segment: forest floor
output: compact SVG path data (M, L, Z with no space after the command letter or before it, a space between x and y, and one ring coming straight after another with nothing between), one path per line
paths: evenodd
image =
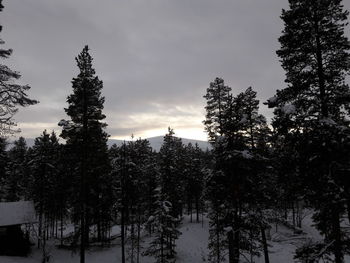
M271 236L269 252L270 260L271 263L283 263L294 262L294 255L295 249L308 239L319 240L322 238L316 229L312 225L311 215L307 215L303 221L303 233L297 234L289 227L282 224L278 224L276 233L276 225L273 225L270 232ZM208 251L207 247L208 243L208 221L205 217L203 223L190 223L190 216L185 216L181 225L180 230L182 234L176 243L177 258L176 262L183 263L196 263L207 262L207 257ZM89 249L86 254L86 263L116 263L121 262L121 257L120 240L118 239L108 248L93 247ZM79 254L65 249L59 249L52 244L49 248L51 257L50 260L51 263L79 263ZM41 251L33 246L32 253L27 257L12 257L0 256L0 263L41 263ZM141 257L139 262L146 263L151 263L156 261L152 258L148 257ZM255 257L252 262L260 263L264 263L264 257ZM149 238L145 238L143 244L144 248L149 241ZM346 262L350 262L350 258L346 258ZM118 226L113 230L118 232Z

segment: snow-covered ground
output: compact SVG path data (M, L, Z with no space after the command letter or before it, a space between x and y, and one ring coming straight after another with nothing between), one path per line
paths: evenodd
M208 220L204 217L204 223L190 223L189 217L185 216L182 224L180 230L182 234L177 242L177 262L182 263L198 263L207 261L208 225ZM321 238L316 229L312 227L311 214L304 219L303 230L305 234L294 234L292 230L287 227L282 225L278 225L276 233L274 226L271 230L270 250L270 263L283 263L294 262L293 258L295 249L303 243L308 238L320 239ZM110 248L92 248L87 252L86 259L86 263L108 263L121 262L121 252L118 238ZM50 262L57 263L79 263L79 253L74 254L70 250L61 249L51 246L51 258ZM8 257L0 256L0 263L36 263L41 262L41 251L33 247L32 253L28 258L14 257ZM155 259L148 257L142 257L140 262L145 263L153 263ZM254 258L254 262L259 263L263 263L265 259L261 258ZM115 227L112 232L117 232L119 228ZM146 245L148 241L146 237L144 245ZM350 262L349 257L345 262Z

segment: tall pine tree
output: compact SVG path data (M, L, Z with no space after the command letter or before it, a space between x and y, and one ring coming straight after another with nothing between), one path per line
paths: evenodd
M284 31L279 39L281 46L277 53L286 72L286 82L288 86L282 90L278 90L276 95L268 101L269 107L275 107L275 116L273 125L282 139L287 138L291 142L296 143L299 161L299 172L303 175L304 183L308 188L307 195L316 210L315 219L316 225L325 236L323 247L317 246L325 253L331 253L334 257L334 262L339 263L343 262L344 254L344 238L341 227L341 216L344 211L346 198L343 194L342 182L338 177L336 168L339 163L339 152L345 152L349 124L345 117L349 114L350 91L348 86L345 82L345 77L350 71L350 44L344 33L344 29L347 22L348 11L343 11L342 0L289 0L290 9L282 11L282 19L285 25Z
M72 80L73 93L67 99L69 106L64 110L71 120L62 120L59 124L62 128L61 137L67 141L66 147L75 154L76 162L76 172L73 182L76 196L74 206L76 215L74 218L80 222L80 242L81 262L85 262L85 248L88 244L89 240L89 228L93 223L99 224L101 220L111 221L108 217L112 205L111 196L112 192L110 184L110 163L109 165L107 142L108 136L104 129L107 125L103 121L106 115L102 114L104 99L101 95L103 84L96 75L92 65L92 59L87 45L76 59L79 70L78 76Z

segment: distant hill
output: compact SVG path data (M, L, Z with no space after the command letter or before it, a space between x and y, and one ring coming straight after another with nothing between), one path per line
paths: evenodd
M200 148L205 151L206 150L211 148L210 144L206 141L197 140L184 138L181 138L183 143L183 144L187 145L187 144L191 143L194 145L197 143ZM151 147L156 151L159 151L163 142L163 136L157 136L155 137L147 138L147 139L150 143ZM115 144L119 146L123 144L123 140L111 139L108 140L108 145L109 147ZM30 147L34 145L34 139L32 138L26 138L27 146Z

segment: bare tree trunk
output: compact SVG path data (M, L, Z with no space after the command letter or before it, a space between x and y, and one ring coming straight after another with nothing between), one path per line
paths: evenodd
M350 222L350 198L347 198L347 213L349 224Z
M196 222L199 223L199 199L197 196L195 201L196 211Z
M269 261L268 246L265 232L265 228L261 223L261 228L260 226L261 232L262 242L264 254L265 263L269 263Z
M216 227L217 225L216 230L216 243L217 259L217 263L220 263L221 261L221 255L220 250L221 252L220 241L220 235L218 227L219 225L219 220L217 212L216 214Z
M233 229L227 233L228 237L229 258L229 262L232 263L236 262L235 261L235 252L234 254L235 247L234 247L235 245L233 231Z
M61 230L60 228L61 241L60 242L62 247L63 245L63 213L61 210L61 219L60 226Z
M343 260L344 257L342 249L342 245L341 234L340 223L339 212L337 208L332 210L332 219L334 244L334 251L335 263L341 263L345 262Z
M125 263L125 199L124 194L125 196L124 189L125 191L124 186L125 182L124 182L126 174L125 175L126 170L125 172L126 166L125 168L126 157L125 146L125 142L124 140L123 149L123 162L121 184L121 200L122 204L121 213L121 240L122 258L122 263Z
M137 231L137 263L139 263L140 249L140 239L141 223L140 212L137 214L139 214L138 216Z
M85 258L86 236L86 229L87 231L86 222L86 186L87 166L86 168L87 162L87 134L88 130L87 109L87 97L86 99L87 93L86 89L87 84L82 82L83 92L83 130L82 154L81 165L80 191L80 233L80 263L85 263Z
M322 54L322 49L320 36L319 31L319 19L317 13L317 8L315 8L314 21L315 32L316 42L316 49L317 67L317 71L319 86L320 96L321 108L321 112L323 117L328 117L328 109L326 99L326 93L325 86L326 88L325 81L324 70Z

